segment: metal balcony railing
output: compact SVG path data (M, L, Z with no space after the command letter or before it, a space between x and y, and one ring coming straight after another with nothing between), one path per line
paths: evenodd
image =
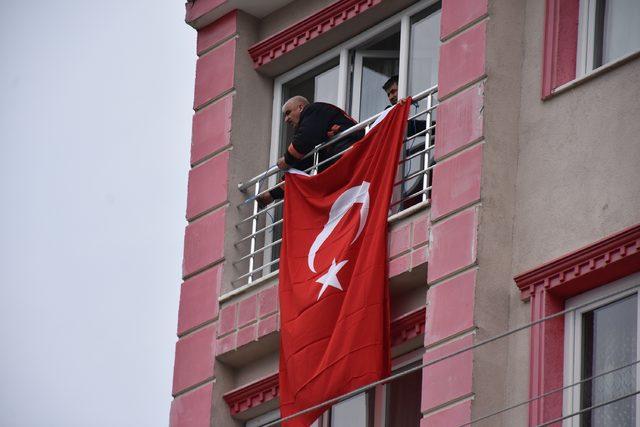
M241 236L234 244L238 254L233 263L236 273L235 286L249 285L257 279L270 277L276 274L278 267L282 225L282 200L276 202L263 209L259 209L256 197L282 185L282 181L277 179L283 174L276 166L271 166L268 170L244 183L238 185L239 190L247 195L246 201L238 206L242 217L236 225ZM431 188L430 177L433 166L433 151L435 140L435 130L437 103L437 85L413 96L413 111L408 119L407 133L400 158L397 178L391 203L390 216L424 207L428 204ZM372 124L382 111L314 148L305 158L314 156L313 166L304 172L312 174L317 173L318 167L333 160L340 154L318 163L318 152L355 132Z

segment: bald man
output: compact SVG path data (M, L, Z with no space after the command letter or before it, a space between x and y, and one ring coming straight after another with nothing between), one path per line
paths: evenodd
M294 128L294 136L283 157L278 160L278 167L283 170L294 168L301 170L309 169L313 164L312 156L303 160L303 157L320 144L326 141L338 133L350 128L358 123L341 109L331 104L321 102L311 103L305 98L301 96L296 96L291 98L283 105L282 110L285 123ZM365 131L363 129L319 151L319 161L321 162L343 151L364 136ZM265 194L258 199L261 206L265 206L274 200L283 198L284 192L282 188L276 188ZM321 172L335 162L338 158L319 166L318 171Z

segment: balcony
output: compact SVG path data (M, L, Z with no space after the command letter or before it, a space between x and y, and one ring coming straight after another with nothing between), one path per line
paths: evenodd
M277 275L278 271L282 224L282 210L283 200L274 203L264 209L259 209L255 197L283 184L280 178L282 173L275 165L247 182L239 184L238 189L247 196L246 201L238 206L240 213L240 219L236 226L239 236L234 244L237 256L232 262L235 274L232 283L234 290L222 296L222 300L248 289ZM431 185L430 179L433 166L433 151L435 140L435 129L437 106L437 85L413 96L414 109L408 118L407 135L404 142L389 213L389 222L394 222L415 212L426 209L429 204ZM313 166L304 172L315 174L319 166L334 159L330 158L318 164L318 152L325 147L333 144L360 129L369 127L382 113L382 111L318 146L304 158L314 156Z

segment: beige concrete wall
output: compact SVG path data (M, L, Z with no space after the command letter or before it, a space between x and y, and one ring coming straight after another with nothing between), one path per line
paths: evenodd
M520 149L518 163L514 272L519 273L616 232L631 225L640 223L640 142L640 60L636 59L544 102L540 100L542 44L542 32L544 9L542 2L527 2L520 121Z
M351 38L376 25L385 19L417 2L419 0L387 0L380 3L349 20L347 24L342 24L299 46L295 49L261 67L260 73L271 76L277 76L313 58L319 54ZM265 17L261 22L260 29L260 37L263 39L289 27L335 2L336 1L322 0L311 2L304 0L297 0Z
M509 328L509 298L512 291L512 240L514 221L518 144L518 127L521 79L520 68L522 61L522 33L525 0L494 0L489 2L489 18L487 23L486 72L484 115L485 139L483 147L483 159L480 220L478 235L478 262L479 266L475 294L475 323L478 328L476 343L503 332ZM475 398L472 408L472 419L480 417L505 406L516 397L526 396L527 384L520 377L516 383L509 376L509 367L512 360L508 339L503 340L481 347L474 352L474 388ZM526 425L526 419L494 417L478 425L494 426Z
M479 272L476 290L476 322L479 328L479 340L527 323L531 320L529 303L521 301L519 292L512 281L514 276L640 222L640 80L640 60L636 59L559 94L546 101L540 100L544 17L544 1L494 0L489 2L490 12L487 34L487 82L485 88L485 138L482 183L482 205L478 247ZM510 336L503 346L493 346L474 354L474 389L476 396L473 408L473 418L528 399L529 361L529 330ZM479 425L525 425L529 407L525 405Z
M313 1L303 0L296 0L270 14L262 20L259 32L260 39L266 38L313 14L335 2L337 0L317 0Z
M235 227L241 217L246 217L251 208L250 204L239 210L235 208L249 195L238 191L237 185L248 180L266 170L268 164L270 145L273 92L273 80L256 72L247 50L253 44L258 41L258 33L259 21L243 12L238 12L238 35L235 70L235 93L233 99L231 138L232 149L229 164L228 195L231 206L227 211L225 234L225 261L222 294L232 289L231 280L239 275L231 263L242 254L233 245L250 230L246 227L239 231Z

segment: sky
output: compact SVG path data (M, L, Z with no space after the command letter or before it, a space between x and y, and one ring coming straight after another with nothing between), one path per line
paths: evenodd
M195 62L195 31L185 24L183 1L121 0L0 2L0 316L0 425L13 427L34 426L168 426L182 255Z

